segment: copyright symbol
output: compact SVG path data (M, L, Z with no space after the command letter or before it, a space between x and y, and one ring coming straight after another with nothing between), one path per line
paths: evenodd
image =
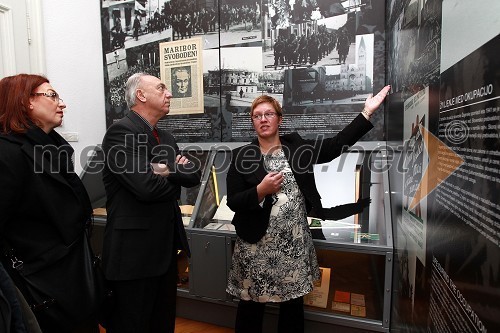
M469 133L469 129L466 123L462 121L458 120L453 120L446 126L445 131L445 136L448 140L450 142L454 144L460 144L464 142L468 137Z

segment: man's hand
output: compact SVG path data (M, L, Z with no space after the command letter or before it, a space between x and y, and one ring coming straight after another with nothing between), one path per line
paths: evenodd
M154 174L159 175L164 177L168 177L170 173L170 171L168 165L163 163L151 163L152 168ZM186 157L179 154L179 155L176 156L176 159L175 163L178 164L185 165L189 163L190 161Z
M180 164L184 165L190 162L186 157L179 154L179 155L176 156L176 164Z
M163 163L151 163L151 166L154 174L159 175L164 177L168 177L170 172L168 165Z

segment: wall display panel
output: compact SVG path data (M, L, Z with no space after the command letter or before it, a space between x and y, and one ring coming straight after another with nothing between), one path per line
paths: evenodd
M446 310L437 310L431 307L430 314L435 328L437 322L445 321L450 327L466 327L472 329L494 331L500 330L500 319L492 313L500 313L498 293L500 289L500 276L495 273L500 265L500 201L497 194L500 187L499 169L500 161L500 138L499 134L500 118L500 62L497 51L500 46L500 35L497 35L442 73L441 78L439 127L439 137L463 163L437 187L435 204L432 219L435 229L429 238L435 245L432 261L430 302L437 305L441 304L443 294L448 296L453 307ZM452 153L440 149L438 153L439 159L438 168L449 168ZM458 323L457 317L464 323Z
M287 1L278 0L263 2L262 72L258 74L255 93L251 95L244 92L243 97L248 96L249 100L245 103L239 97L240 90L233 90L232 95L226 94L226 106L223 110L222 136L224 141L247 141L255 135L248 116L250 104L253 98L261 94L268 94L276 98L284 107L285 118L280 130L282 134L296 131L308 138L315 138L319 135L332 136L337 133L358 115L367 96L384 85L385 70L384 1L365 1L345 2L335 1L311 3L306 1L291 3ZM376 127L362 140L381 140L383 136L383 112L378 112L372 120Z
M386 122L392 151L388 156L391 166L389 173L396 257L391 328L403 332L497 332L500 328L498 302L500 253L498 196L494 194L500 189L498 175L498 156L500 138L498 134L500 75L500 64L496 53L500 45L500 28L497 15L500 5L497 1L488 1L479 7L476 2L451 0L439 1L424 0L388 1L387 14L389 55L388 68L388 82L395 91L389 97ZM477 35L478 30L486 33Z
M359 114L362 109L362 104L335 106L323 106L319 105L310 107L283 108L283 120L280 126L280 134L287 134L293 132L299 133L303 138L310 139L316 139L320 137L331 137L337 134L353 120ZM250 117L250 107L231 107L229 113L224 108L222 112L223 117L222 122L222 136L225 141L250 141L257 137ZM370 121L376 126L359 141L377 141L383 137L383 110L378 110Z
M108 127L117 120L123 117L128 110L124 96L124 84L129 76L137 72L143 72L160 77L160 43L181 40L197 37L202 38L202 46L204 50L216 49L218 58L219 33L218 14L218 8L215 2L208 1L202 4L194 1L180 0L173 0L161 2L150 0L120 1L109 0L102 0L101 5L101 12L106 109L106 123ZM207 142L220 141L220 98L214 102L212 98L207 102L204 96L204 106L202 113L177 115L168 115L159 121L158 126L171 132L181 142ZM205 75L203 75L203 93L206 93ZM213 56L215 53L209 52L206 56L203 52L203 58ZM173 91L171 86L169 90Z
M317 135L334 135L358 114L367 95L384 86L384 0L294 2L276 0L251 2L240 0L211 1L169 0L162 3L151 0L120 1L102 0L101 5L107 126L124 116L128 110L124 100L123 84L132 73L142 71L159 77L161 65L159 47L161 43L201 38L203 70L203 108L192 112L172 109L172 114L159 121L159 127L172 131L180 142L247 141L253 130L241 125L239 117L246 114L254 97L269 93L286 106L290 118L283 131L299 131L313 137ZM383 113L378 113L373 119L376 128L364 140L383 140ZM316 73L312 83L302 79Z

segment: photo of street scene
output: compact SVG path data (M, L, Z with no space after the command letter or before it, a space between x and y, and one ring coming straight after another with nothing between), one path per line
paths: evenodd
M262 39L262 28L261 19L262 15L261 6L261 1L241 0L221 0L220 19L220 46L229 46L233 45L238 46L244 45L259 46Z
M272 96L281 102L284 87L283 80L285 71L262 72L262 47L229 47L220 49L220 65L218 55L215 57L215 50L204 51L204 93L206 106L214 105L222 99L222 108L230 110L234 107L245 107L250 106L254 98L262 94L267 94ZM211 57L210 51L214 52Z
M316 66L286 70L283 103L287 105L338 104L350 104L363 103L367 96L373 92L373 34L366 35L355 35L355 43L350 44L351 54L346 63L330 66Z
M353 53L352 46L355 41L354 16L346 14L305 23L293 24L290 29L276 29L272 35L276 37L271 39L272 48L268 48L263 54L264 70L274 70L276 69L308 67L315 65L322 66L344 64L353 61Z

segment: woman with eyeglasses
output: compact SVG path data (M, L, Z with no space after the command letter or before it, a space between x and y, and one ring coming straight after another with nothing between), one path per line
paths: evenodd
M21 74L0 79L0 86L0 258L16 286L32 309L43 332L99 332L95 317L98 301L93 290L86 287L89 274L88 267L92 267L92 259L84 233L92 213L89 197L79 177L75 174L72 159L73 149L54 129L61 125L66 105L52 86L47 78L38 75Z
M320 273L312 238L307 221L307 215L324 219L327 211L321 205L321 199L315 184L313 165L328 162L341 155L344 146L351 146L373 127L369 119L382 103L390 88L386 86L377 95L368 97L360 114L335 137L321 140L305 140L296 133L279 135L279 126L283 120L283 113L279 102L272 97L265 95L257 97L251 105L250 118L258 137L250 144L234 150L227 176L227 204L235 213L233 220L237 236L228 281L227 292L240 299L238 304L235 327L235 333L261 333L266 302L279 304L278 333L304 333L304 319L303 296L312 291L314 282L319 279Z

